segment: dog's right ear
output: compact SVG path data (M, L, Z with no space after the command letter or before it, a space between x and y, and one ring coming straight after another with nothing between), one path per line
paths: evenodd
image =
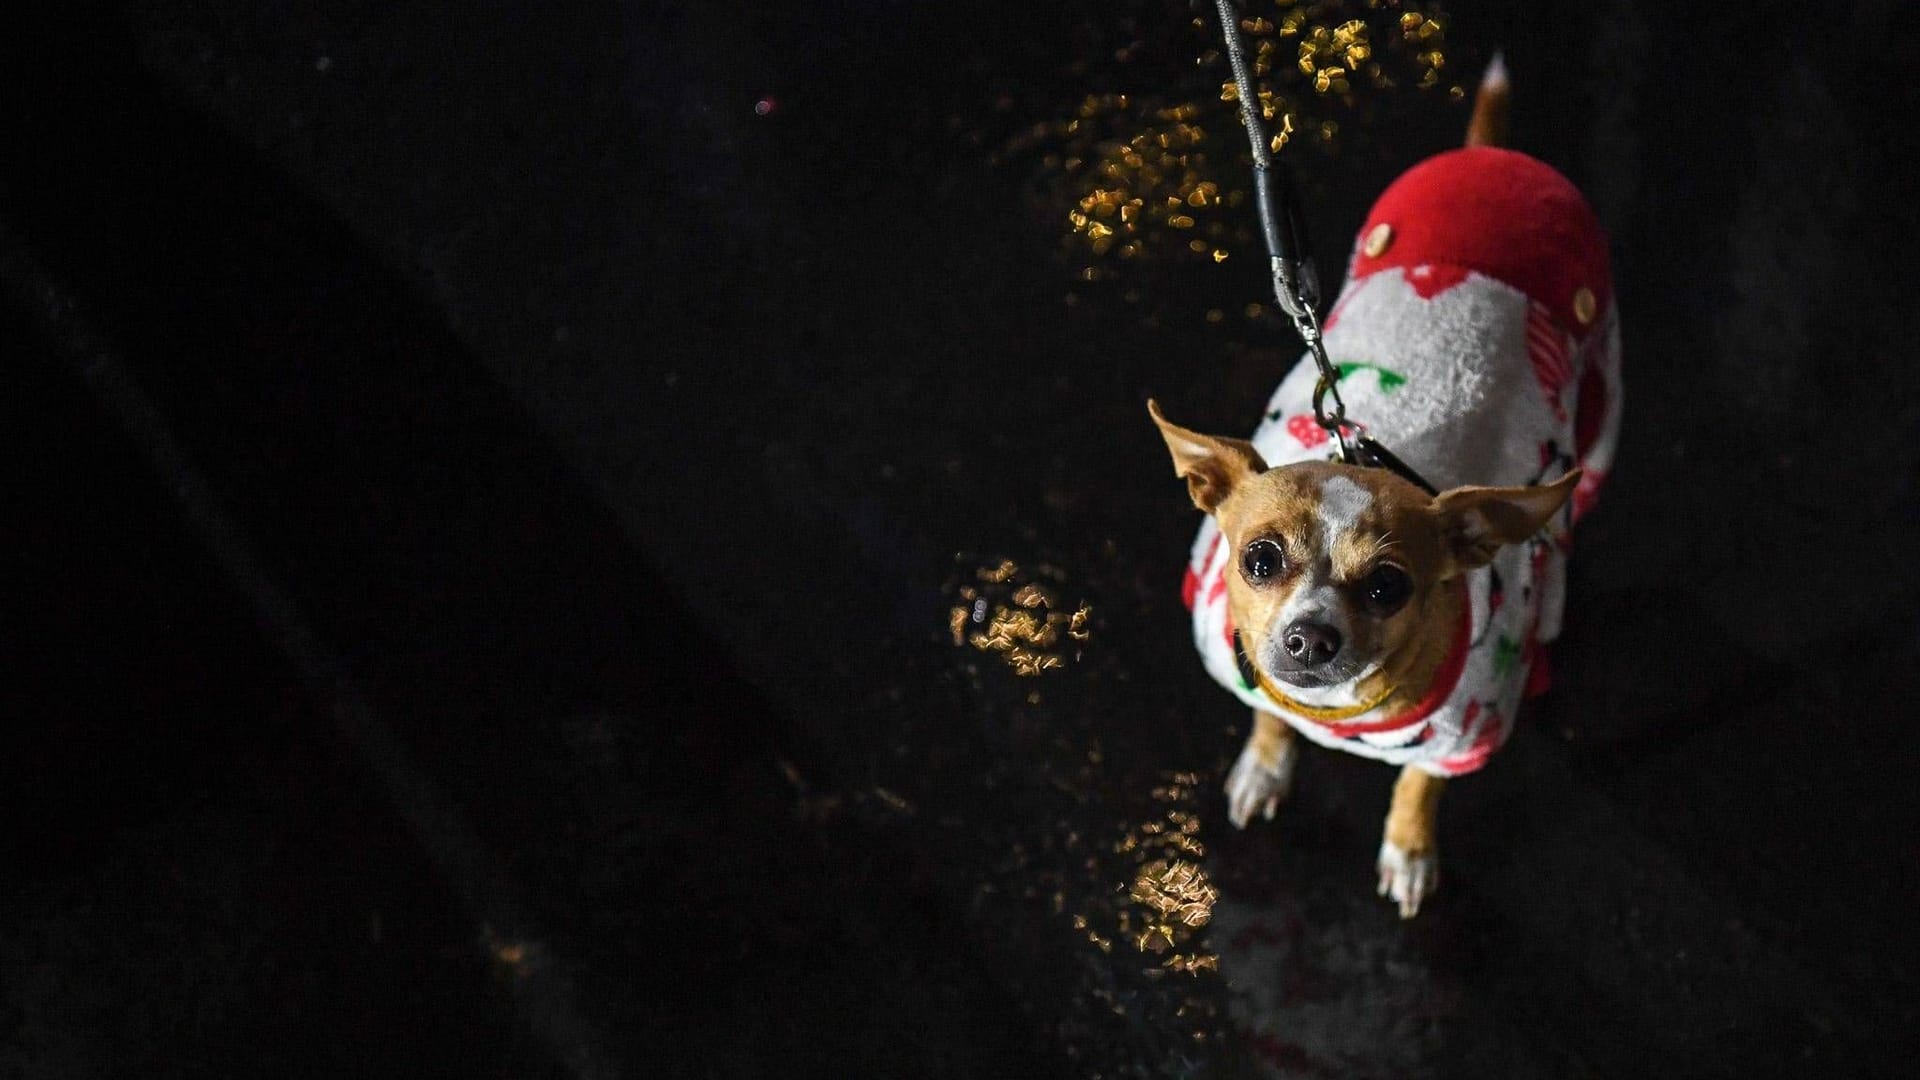
M1238 485L1265 471L1267 466L1249 441L1204 435L1180 427L1166 420L1153 400L1148 401L1148 410L1168 445L1177 475L1187 480L1191 497L1196 506L1207 513L1213 513Z

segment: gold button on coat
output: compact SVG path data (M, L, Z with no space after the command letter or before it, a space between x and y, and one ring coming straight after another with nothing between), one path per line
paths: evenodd
M1364 254L1369 257L1378 257L1384 253L1391 244L1393 237L1393 229L1389 223L1379 222L1366 235L1363 246Z

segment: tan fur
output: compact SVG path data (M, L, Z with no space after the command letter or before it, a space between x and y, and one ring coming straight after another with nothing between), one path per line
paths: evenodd
M1431 855L1436 847L1438 805L1446 780L1409 765L1403 768L1395 785L1384 830L1385 839L1412 857Z
M1438 887L1437 817L1440 797L1446 781L1410 765L1403 768L1394 789L1385 828L1381 855L1377 868L1380 894L1396 902L1403 920L1417 915L1423 900Z
M1253 713L1254 724L1247 746L1254 751L1261 766L1271 771L1278 769L1281 755L1296 737L1292 729L1278 716L1256 709Z
M1342 475L1363 487L1373 496L1354 531L1328 551L1335 580L1357 583L1380 562L1387 559L1406 570L1415 582L1415 594L1402 611L1377 626L1360 625L1348 647L1383 656L1382 670L1361 686L1370 698L1386 686L1410 704L1421 698L1444 657L1460 607L1429 496L1389 472L1325 463L1305 463L1267 472L1236 487L1216 510L1216 519L1236 551L1262 536L1281 538L1290 552L1314 551L1325 545L1318 514L1320 489L1329 478ZM1299 586L1300 566L1294 565L1278 581L1258 588L1237 572L1227 574L1229 605L1252 656L1263 643L1263 634Z
M1190 495L1198 509L1212 513L1233 489L1267 468L1249 441L1201 435L1168 422L1160 412L1155 401L1150 398L1147 404L1150 415L1161 431L1173 458L1176 475L1188 481Z
M1477 91L1464 145L1471 147L1483 146L1498 147L1507 145L1510 125L1510 101L1508 84L1504 75L1504 66L1496 59L1496 67L1492 66Z
M1533 487L1464 487L1446 491L1434 500L1432 509L1440 524L1448 554L1456 573L1482 566L1490 562L1501 547L1525 541L1541 529L1571 495L1582 476L1582 470L1576 468L1551 484Z
M1452 634L1445 632L1415 633L1411 647L1403 647L1392 653L1380 672L1361 684L1361 697L1370 699L1389 686L1391 690L1382 707L1391 713L1411 709L1424 699L1446 657L1453 642ZM1431 610L1422 612L1415 626L1440 628L1454 626L1461 616L1463 598L1455 588L1441 588L1427 599Z
M1348 647L1381 658L1381 669L1360 685L1363 698L1390 687L1392 707L1409 707L1423 699L1449 648L1462 601L1453 582L1465 571L1484 564L1499 547L1531 537L1566 500L1579 480L1577 471L1551 485L1531 488L1460 487L1433 498L1391 472L1316 461L1268 470L1250 443L1197 433L1169 422L1151 400L1148 409L1168 445L1178 475L1188 478L1195 505L1213 514L1233 551L1265 536L1294 554L1326 552L1336 582L1358 582L1383 560L1405 569L1414 582L1414 595L1398 613L1378 623L1360 623ZM1291 561L1278 579L1257 585L1238 572L1226 575L1229 608L1251 655L1257 655L1267 629L1298 587L1302 565ZM1351 532L1332 541L1321 535L1320 492L1332 477L1345 477L1372 496Z

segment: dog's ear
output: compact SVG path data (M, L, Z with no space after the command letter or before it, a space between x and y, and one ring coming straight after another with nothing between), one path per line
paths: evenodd
M1550 485L1512 487L1462 487L1445 491L1433 500L1432 510L1440 524L1444 545L1456 568L1464 571L1489 564L1501 547L1525 541L1539 531L1565 503L1581 478L1577 468Z
M1267 467L1249 441L1203 435L1180 427L1166 420L1153 400L1148 401L1148 410L1168 445L1177 475L1187 480L1191 497L1198 508L1212 514L1237 485L1265 471Z

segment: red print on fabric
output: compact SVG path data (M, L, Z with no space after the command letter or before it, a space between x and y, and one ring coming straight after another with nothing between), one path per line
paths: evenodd
M1574 375L1566 335L1560 328L1549 309L1537 302L1529 305L1526 332L1529 360L1541 388L1558 419L1564 422L1567 418L1564 402L1565 389L1573 382Z
M1289 434L1305 447L1310 449L1319 447L1327 442L1329 438L1327 433L1312 416L1301 414L1289 418L1286 422L1285 427Z
M1572 497L1573 507L1573 517L1576 522L1585 515L1597 501L1607 475L1606 471L1590 466L1584 466L1581 478L1577 483Z
M1497 711L1489 704L1487 711L1487 720L1479 729L1471 746L1465 752L1440 760L1439 767L1449 775L1458 775L1476 770L1481 767L1502 742L1503 725ZM1481 711L1480 703L1476 701L1470 705L1466 715L1466 724L1470 729Z
M1450 265L1423 264L1418 266L1404 268L1403 273L1404 279L1422 299L1429 300L1461 283L1469 272L1466 268Z
M1199 572L1205 569L1211 562L1221 543L1222 535L1216 532L1210 541L1205 553L1196 563L1189 565L1183 577L1181 592L1183 604L1190 612L1194 607L1199 585Z

